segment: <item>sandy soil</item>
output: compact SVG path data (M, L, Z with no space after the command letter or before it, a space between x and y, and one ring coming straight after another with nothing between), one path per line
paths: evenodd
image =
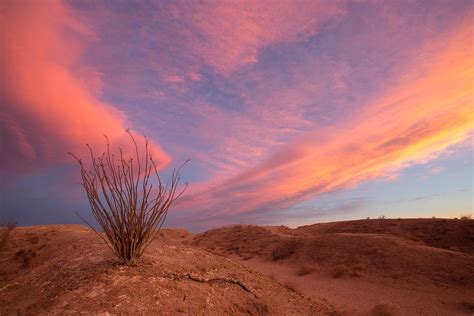
M388 220L367 220L320 224L291 229L283 227L233 226L212 230L195 236L192 243L214 253L224 255L239 261L255 270L267 275L307 296L324 300L335 307L340 313L366 315L473 315L474 308L474 221L426 219Z
M106 246L92 231L80 225L54 225L16 228L5 249L0 251L0 315L27 314L33 315L78 313L103 314L272 315L470 315L474 312L474 221L433 219L387 220L364 220L310 225L294 229L285 227L241 225L220 228L194 235L182 229L165 229L160 231L136 267L130 268L119 265Z
M334 310L329 304L305 297L266 276L246 267L235 261L208 252L182 242L190 239L190 234L183 230L164 230L152 243L136 268L129 268L119 265L108 249L94 233L82 226L69 225L21 227L14 230L14 235L0 254L0 315L26 314L33 315L82 313L93 314L177 314L198 315L249 314L253 315L272 314L285 315L334 314Z

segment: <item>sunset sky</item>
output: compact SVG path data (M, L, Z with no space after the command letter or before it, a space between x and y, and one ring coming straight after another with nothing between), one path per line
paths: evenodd
M182 170L183 180L190 183L186 194L170 211L166 226L179 226L195 231L236 223L300 226L317 222L374 217L454 217L473 212L474 140L474 1L296 1L26 1L1 0L0 7L1 50L0 157L0 218L17 220L22 225L81 222L74 212L90 214L87 198L79 184L79 169L67 152L86 156L86 143L99 150L104 144L103 133L108 135L113 145L129 148L126 127L150 139L153 153L164 177L188 158L192 161Z

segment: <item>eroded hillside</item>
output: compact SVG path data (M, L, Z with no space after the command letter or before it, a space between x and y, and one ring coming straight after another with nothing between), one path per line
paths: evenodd
M436 314L440 315L467 314L473 312L474 306L474 250L474 220L424 219L376 219L318 224L291 229L286 227L239 225L214 229L195 236L191 243L211 252L239 260L250 267L274 277L281 282L290 282L304 294L319 298L325 298L339 309L352 313L369 313L375 306L395 303L394 309L399 311L388 314Z

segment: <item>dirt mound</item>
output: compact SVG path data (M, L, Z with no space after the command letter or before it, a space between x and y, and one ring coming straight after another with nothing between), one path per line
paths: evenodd
M378 234L391 235L421 242L429 246L467 253L474 254L474 220L436 219L371 219L367 220L360 220L317 224L299 227L296 231L302 234L317 235L333 233Z
M474 230L468 231L472 221L412 220L368 220L314 225L293 229L277 227L244 226L240 225L211 230L193 237L192 243L214 253L225 255L237 255L242 259L258 258L269 261L284 261L298 267L315 266L334 276L351 276L375 278L388 278L414 281L424 279L439 283L449 283L462 286L474 285L474 257L468 252L472 247L471 235ZM428 241L441 240L444 245L456 245L457 252L428 245ZM440 231L449 231L454 240L449 242L446 236L429 236ZM467 253L460 252L459 249L467 249Z
M281 237L270 230L263 227L252 225L235 225L211 230L197 235L192 240L192 244L205 249L210 252L222 255L227 255L234 254L239 256L244 259L249 259L256 256L270 256L273 247L275 247L281 242Z
M473 221L428 219L418 220L380 220L379 219L318 224L292 229L285 227L233 226L216 229L194 236L191 243L208 251L236 260L312 298L324 299L339 310L351 315L392 314L441 315L464 315L474 303L474 286Z
M1 253L0 270L0 314L58 314L82 312L88 313L137 314L255 314L326 314L334 312L331 307L306 298L273 280L237 263L186 244L168 243L165 238L156 238L136 268L128 268L117 264L115 259L106 246L93 232L81 226L74 225L18 227L8 245ZM182 231L172 232L168 230L164 234L177 238L185 239L188 235Z
M474 286L474 257L465 254L427 246L392 236L371 234L336 233L317 236L306 239L297 246L293 253L285 259L297 264L314 264L325 269L328 273L336 277L344 277L393 278L416 283L428 280L440 284L448 283L463 286Z
M157 234L157 239L163 238L168 241L175 241L182 242L192 238L193 234L184 229L180 228L176 228L170 229L166 228L162 228Z

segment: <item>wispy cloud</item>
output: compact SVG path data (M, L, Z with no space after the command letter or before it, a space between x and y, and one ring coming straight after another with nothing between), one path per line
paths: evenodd
M464 141L473 127L473 114L472 110L474 55L469 39L472 34L469 24L461 24L457 30L421 51L411 70L401 77L398 85L387 89L381 98L366 107L356 116L348 118L335 126L315 130L300 137L260 164L189 198L189 203L198 204L196 214L203 217L232 218L243 213L282 209L322 193L354 185L362 181L383 176L412 164L427 162L450 145ZM418 67L422 60L424 67ZM183 203L183 207L190 204Z
M124 147L128 141L122 131L129 126L153 139L153 155L164 165L172 158L178 161L193 159L186 172L192 180L186 197L180 203L175 218L198 225L200 220L217 225L237 221L260 221L270 213L276 216L294 211L301 217L311 217L309 209L302 210L295 206L320 194L355 186L364 181L388 176L396 183L396 175L407 166L428 161L464 142L473 125L472 107L473 95L472 3L465 1L448 2L434 0L429 6L424 2L266 1L135 2L51 1L46 4L35 1L2 1L2 77L2 107L0 111L1 147L0 172L18 174L67 161L67 150L82 154L88 141L100 152L103 144L102 134L108 134L113 144ZM312 215L361 208L365 203L353 201L338 208L315 208Z
M185 18L192 24L193 31L196 36L189 42L193 44L193 49L206 63L218 72L231 72L241 65L256 63L259 59L259 50L265 47L276 43L298 41L308 38L318 33L323 24L342 15L344 11L344 5L342 1L229 1L225 2L209 2L201 4L188 11Z

